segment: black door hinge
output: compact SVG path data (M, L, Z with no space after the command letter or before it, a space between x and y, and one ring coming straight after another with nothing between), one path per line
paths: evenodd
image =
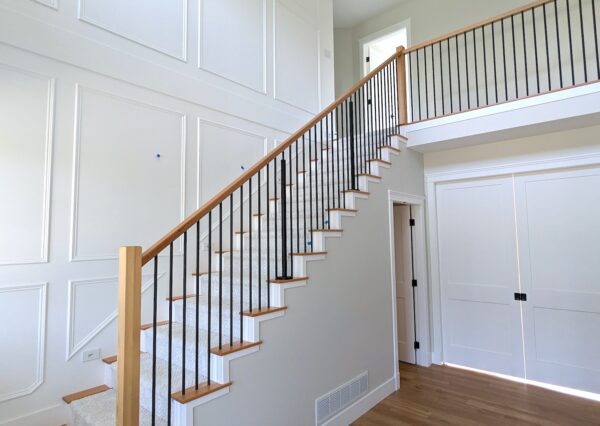
M416 226L415 225L415 219L411 218L410 220L409 218L409 225L412 227Z
M414 347L415 351L416 349L420 349L420 343L417 341L415 341L414 343Z
M417 287L417 281L418 280L414 279L412 281L412 287Z
M514 293L514 297L516 301L527 301L527 295L524 293Z
M368 55L366 58L366 62L369 63L370 62L370 58Z

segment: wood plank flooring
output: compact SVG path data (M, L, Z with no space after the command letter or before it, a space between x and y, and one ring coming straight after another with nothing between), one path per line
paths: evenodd
M542 425L546 426L593 425L600 425L600 403L566 395L534 386L522 384L486 375L444 366L434 366L426 368L401 363L401 389L387 398L355 422L353 426L422 425L458 425L462 426L479 425Z

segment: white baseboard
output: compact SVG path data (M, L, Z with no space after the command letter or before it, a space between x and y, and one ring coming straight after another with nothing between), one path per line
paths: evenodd
M356 420L388 396L395 391L395 377L392 377L371 391L362 398L323 424L323 426L347 426Z
M43 409L18 417L6 420L0 420L0 425L13 426L37 426L60 425L67 424L71 421L68 413L67 404L61 403L56 405Z

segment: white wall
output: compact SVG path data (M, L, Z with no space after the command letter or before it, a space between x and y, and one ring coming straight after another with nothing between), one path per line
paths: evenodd
M392 294L392 254L390 250L390 209L388 191L392 190L419 197L424 195L422 160L420 153L405 148L399 157L394 157L392 169L382 171L383 181L369 185L369 200L357 200L357 217L343 219L343 238L327 240L327 259L309 263L307 273L309 280L307 286L286 291L287 310L284 317L262 323L260 332L263 343L257 353L235 360L231 365L232 387L227 395L195 409L195 424L221 426L237 424L242 416L244 425L276 425L303 426L315 424L315 400L365 371L369 373L368 391L370 395L363 403L376 401L393 391L398 363L394 356ZM339 420L332 425L349 424Z
M436 224L438 219L436 208L436 184L446 182L481 177L508 175L516 173L600 164L600 144L597 137L600 127L596 125L577 129L497 142L488 144L430 153L426 153L424 158L428 211L428 245L430 260L433 362L442 362L442 329L440 299L440 280L437 248L438 244Z
M412 0L359 24L348 30L352 33L352 43L345 43L345 48L336 50L336 61L350 62L350 57L353 64L352 69L336 69L336 80L348 81L356 81L360 76L361 69L359 44L361 39L406 20L410 19L410 32L409 39L411 44L415 45L504 12L531 2L527 0L505 0L501 2L493 0ZM348 88L341 86L338 95ZM350 76L342 76L343 73L350 73ZM337 55L344 58L338 60ZM339 33L338 28L335 35Z
M257 0L174 0L170 2L152 2L104 0L0 0L0 10L0 278L1 361L0 376L0 423L36 412L45 423L62 423L60 396L102 383L102 361L81 362L81 350L100 348L102 357L115 354L116 252L121 244L149 245L255 161L333 99L333 38L331 1ZM29 417L20 423L35 424Z

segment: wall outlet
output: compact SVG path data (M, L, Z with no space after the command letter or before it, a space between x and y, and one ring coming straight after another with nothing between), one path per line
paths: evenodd
M97 348L96 349L92 349L85 351L82 352L82 362L86 362L98 359L100 358L100 350L101 349Z

